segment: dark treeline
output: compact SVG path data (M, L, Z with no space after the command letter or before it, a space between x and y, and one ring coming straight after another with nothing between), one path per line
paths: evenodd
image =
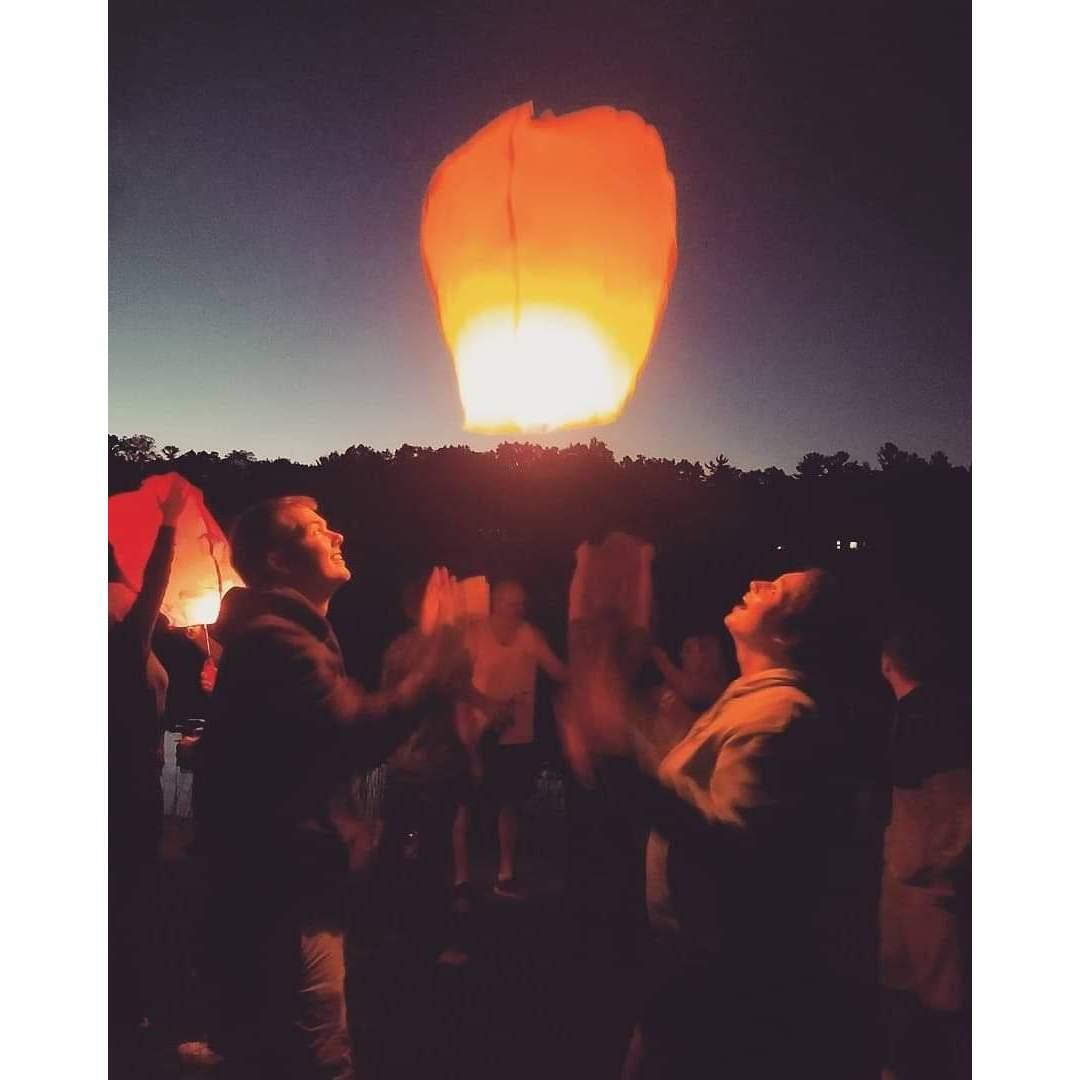
M928 609L966 638L970 601L970 473L938 452L928 460L885 442L873 467L844 453L806 453L791 476L778 468L741 471L721 455L706 464L638 456L619 459L598 439L560 449L510 441L484 453L460 445L435 449L406 445L391 453L356 445L306 466L285 459L261 460L241 449L226 455L157 445L150 436L109 436L109 494L135 488L147 474L175 470L201 488L213 513L227 528L236 513L256 500L294 492L314 495L331 524L344 533L353 582L335 600L333 616L354 670L371 680L382 648L403 623L397 600L402 583L439 562L458 575L518 576L529 590L531 616L560 645L565 635L566 592L578 543L620 528L656 545L656 638L674 648L687 633L722 631L722 618L750 579L813 563L833 570L853 600L859 671L877 672L873 656L883 624L903 609Z

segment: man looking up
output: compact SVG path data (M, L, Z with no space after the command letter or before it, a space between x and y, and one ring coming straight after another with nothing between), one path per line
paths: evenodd
M369 693L346 675L340 647L326 615L331 597L352 577L342 552L343 536L329 527L312 498L277 498L252 507L239 516L232 531L232 562L247 586L227 593L214 634L223 646L210 721L201 747L199 813L211 876L211 958L216 961L222 1028L214 1042L234 1067L253 1066L256 1075L313 1076L347 1080L354 1075L346 1014L343 928L350 851L365 834L350 814L348 783L355 771L379 764L410 732L407 710L454 660L452 649L434 629L441 595L436 574L421 604L421 622L431 644L391 693Z

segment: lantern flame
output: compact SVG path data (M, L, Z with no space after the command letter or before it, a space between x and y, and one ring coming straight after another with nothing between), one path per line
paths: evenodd
M177 625L188 626L211 625L216 622L220 609L222 598L217 590L208 590L195 596L181 596L177 605L176 618Z
M141 587L146 563L156 538L162 519L160 503L175 481L180 480L187 489L188 499L176 523L173 559L161 610L175 627L183 627L213 624L217 619L222 597L228 590L242 583L231 563L227 538L205 504L201 490L173 472L147 477L137 490L111 496L108 501L109 542L117 563L129 586L137 591Z
M531 432L614 422L630 399L654 338L665 305L676 260L674 184L658 133L635 114L601 106L559 117L534 117L531 102L502 114L445 159L434 174L425 201L421 230L422 255L444 334L454 360L466 429L482 433Z
M543 431L578 424L602 424L614 421L633 388L634 368L600 327L579 312L540 307L525 308L516 321L512 309L484 313L465 326L455 348L456 365L467 429L476 432Z

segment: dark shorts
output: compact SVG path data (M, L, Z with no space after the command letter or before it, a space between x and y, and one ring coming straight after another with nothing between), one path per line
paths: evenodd
M520 805L532 795L536 787L539 765L535 743L505 745L497 744L489 749L484 759L484 787L489 796L500 805Z

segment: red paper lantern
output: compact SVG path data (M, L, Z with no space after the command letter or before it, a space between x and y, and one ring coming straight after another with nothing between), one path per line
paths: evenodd
M229 589L242 583L231 563L227 538L206 506L201 490L174 472L147 477L137 490L112 496L108 502L108 536L118 565L128 583L136 590L141 587L145 566L162 520L160 502L178 478L187 490L188 498L176 526L176 543L171 572L162 607L170 622L179 627L211 624L216 621L222 597Z

